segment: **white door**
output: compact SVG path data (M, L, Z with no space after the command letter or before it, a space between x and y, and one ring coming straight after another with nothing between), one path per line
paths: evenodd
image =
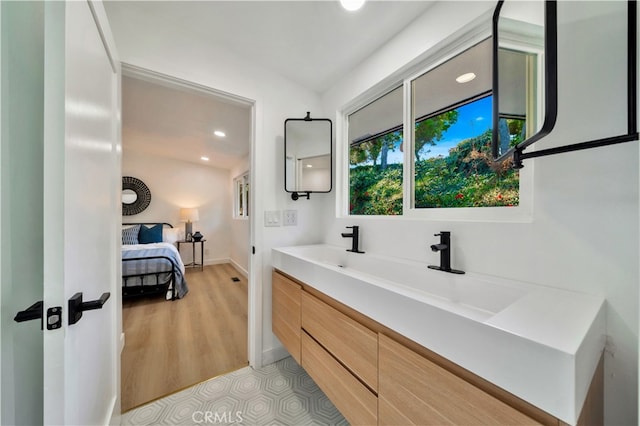
M4 42L26 34L37 40L43 35L43 52L39 69L35 51L29 63L21 64L24 73L42 73L30 83L41 81L41 95L34 94L29 107L41 114L13 113L16 104L2 102L2 193L0 211L2 215L0 263L2 270L2 405L2 420L17 424L95 425L106 424L119 414L120 335L119 232L120 215L119 68L102 3L82 2L38 2L30 12L41 17L41 27L19 33L6 28L6 2L2 2L3 84L5 80L4 66L16 58L4 50ZM24 300L14 302L11 294L22 286L32 288L32 293L39 293L45 315L49 309L62 308L61 325L48 330L46 316L42 332L38 321L11 323L12 315L28 306ZM4 194L13 179L3 166L21 160L15 170L30 170L34 176L33 194ZM69 299L81 292L85 302L99 299L102 295L111 294L101 309L85 311L77 323L70 324ZM5 374L27 350L28 345L35 345L38 354L21 363L24 368L12 377ZM20 247L33 238L37 243L30 246L33 252L20 261L13 246ZM16 121L25 120L41 130L40 143L28 128L6 121L12 117ZM12 151L24 143L33 143L32 150L12 159ZM15 229L21 214L30 217L35 225ZM7 203L21 200L24 195L32 202L21 210ZM26 331L39 336L39 344L26 342ZM4 124L17 129L12 138L5 138ZM5 341L9 339L13 360L5 359ZM31 367L31 374L26 383L18 376ZM13 78L20 81L20 65L16 65ZM20 271L17 262L36 272ZM34 136L29 140L22 138L21 132ZM30 388L36 397L27 395ZM25 275L35 282L26 282Z
M15 322L14 317L18 311L24 310L35 302L42 300L43 286L42 220L43 212L42 188L43 184L43 114L44 4L35 2L0 2L1 79L0 84L1 113L0 118L0 281L1 319L0 338L1 384L0 391L1 405L0 424L38 424L42 422L43 387L43 344L39 321Z
M120 301L119 254L120 193L121 181L119 162L119 73L110 33L102 4L82 2L45 2L44 213L44 308L62 306L64 310L62 330L44 331L44 421L48 424L106 424L118 410L119 354L117 319ZM68 301L81 291L85 301L97 300L106 292L112 296L100 310L86 311L78 323L71 325Z

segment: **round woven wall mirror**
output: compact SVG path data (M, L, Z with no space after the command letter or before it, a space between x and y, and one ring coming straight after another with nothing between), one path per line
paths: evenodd
M124 176L122 179L122 214L125 216L129 216L138 214L145 210L149 206L151 199L151 194L149 189L141 180L134 177Z

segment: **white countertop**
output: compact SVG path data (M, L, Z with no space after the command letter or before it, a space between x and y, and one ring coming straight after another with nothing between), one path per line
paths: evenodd
M346 253L343 248L325 245L273 248L273 266L360 312L566 422L575 425L605 343L604 298L470 273L459 276L429 269L417 262L365 254Z

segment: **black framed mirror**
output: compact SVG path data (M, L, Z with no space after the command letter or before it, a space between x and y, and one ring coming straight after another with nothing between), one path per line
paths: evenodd
M555 125L557 113L557 2L499 0L493 16L493 124L492 147L493 157L499 161L512 157L517 146L522 149L549 134Z
M493 16L494 60L493 82L494 102L492 151L495 161L513 158L513 168L523 168L522 160L599 147L638 140L637 116L637 4L635 0L608 2L571 2L499 0ZM508 103L512 86L507 83L510 71L500 50L510 50L513 40L526 41L531 29L539 25L540 19L532 22L527 16L539 16L540 7L544 8L544 66L537 68L544 71L538 83L543 90L533 102L545 107L536 109L544 115L510 114ZM558 84L562 85L563 97L581 107L563 109L563 122L574 124L572 129L577 129L575 139L583 141L524 152L527 148L551 132L555 125L558 108ZM505 133L505 122L515 118L533 122L534 131L542 123L536 133L526 134L518 141L515 132ZM570 57L563 57L563 81L558 82L558 43L565 49L572 49ZM533 5L539 9L537 13L522 12ZM558 38L558 22L562 25L562 39ZM603 102L594 102L593 99L607 99ZM595 135L599 138L585 140Z
M139 179L129 176L124 176L122 179L122 214L125 216L129 216L138 214L145 210L149 205L151 201L151 193L148 187Z
M292 194L292 199L296 200L303 196L309 199L311 193L329 193L332 188L333 165L332 152L332 121L326 118L316 119L311 118L309 111L304 118L290 118L285 120L284 129L284 152L285 191Z

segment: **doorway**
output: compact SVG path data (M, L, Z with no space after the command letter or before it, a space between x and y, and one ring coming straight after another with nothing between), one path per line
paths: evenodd
M251 258L249 251L252 232L251 220L245 217L242 224L234 217L233 180L239 173L250 170L253 145L254 102L189 82L129 65L123 64L122 93L122 176L133 176L142 179L152 192L152 202L147 210L135 216L123 217L123 222L168 222L178 229L185 228L179 217L180 208L198 208L200 221L193 223L194 229L202 232L206 241L196 256L204 259L204 268L187 268L185 275L190 292L182 299L171 302L160 299L124 300L122 309L124 344L122 355L121 394L123 412L145 403L211 378L245 366L249 363L248 337ZM179 250L185 264L193 262L191 248ZM214 131L223 132L223 136L215 135ZM217 117L207 124L210 116Z
M204 266L203 270L187 269L185 276L190 292L182 299L168 302L161 297L123 301L123 331L126 337L126 344L122 353L122 376L121 403L123 412L209 379L244 367L248 364L247 349L247 315L248 281L229 263Z

